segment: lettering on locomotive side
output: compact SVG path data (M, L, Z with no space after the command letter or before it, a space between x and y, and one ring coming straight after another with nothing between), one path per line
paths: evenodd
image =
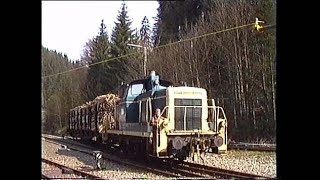
M175 91L174 94L180 94L187 95L185 94L192 95L200 95L203 93L199 92L195 92L181 91Z

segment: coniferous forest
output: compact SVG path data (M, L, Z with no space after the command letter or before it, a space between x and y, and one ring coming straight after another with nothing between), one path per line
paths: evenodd
M228 121L228 137L234 140L252 142L260 141L275 142L276 132L276 29L267 30L263 32L255 31L253 24L256 17L262 20L267 24L276 24L276 0L240 0L236 1L220 0L189 0L185 1L158 1L159 5L157 15L154 19L156 24L150 24L146 15L142 20L140 29L134 29L131 24L127 5L123 2L114 24L107 24L102 20L97 26L97 35L86 43L79 61L71 61L66 55L46 47L42 47L42 128L44 132L59 134L66 130L68 113L70 109L93 99L97 96L111 92L116 93L117 87L123 82L127 83L135 79L144 78L144 55L143 48L132 47L126 44L138 44L147 48L147 61L146 66L147 72L154 70L164 79L171 81L176 85L180 85L183 80L189 86L200 87L207 90L209 98L215 99L217 105L224 108ZM219 31L248 24L251 26L221 32ZM112 32L106 32L106 26L113 26ZM214 32L220 32L214 35L200 36Z

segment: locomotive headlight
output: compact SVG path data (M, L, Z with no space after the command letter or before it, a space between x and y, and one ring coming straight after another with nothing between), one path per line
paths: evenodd
M214 145L217 147L219 147L223 145L223 138L220 136L216 136L214 140Z
M177 150L178 150L182 149L183 145L183 139L180 137L178 136L174 138L172 142L173 144L173 148Z

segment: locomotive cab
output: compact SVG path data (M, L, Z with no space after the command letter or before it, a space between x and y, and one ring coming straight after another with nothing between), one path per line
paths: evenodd
M159 75L158 77L153 70L148 78L136 80L129 83L130 84L125 84L121 85L118 91L120 98L121 98L116 108L115 107L116 115L116 119L119 123L119 130L130 130L139 131L143 129L148 131L147 123L150 119L154 112L155 102L157 102L152 99L160 93L157 92L164 90L173 84L172 83L164 80L160 80Z

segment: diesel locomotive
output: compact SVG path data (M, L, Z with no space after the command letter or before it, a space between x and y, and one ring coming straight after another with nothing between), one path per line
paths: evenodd
M214 99L208 99L206 90L202 88L185 86L175 86L169 81L161 79L153 70L148 77L144 79L135 80L127 84L122 84L119 88L117 94L114 94L110 100L110 94L103 97L104 100L93 101L81 106L71 109L69 115L68 133L73 137L85 139L95 140L118 149L124 152L149 157L158 158L183 160L189 157L198 157L202 152L222 153L226 153L227 149L227 120L223 108L216 105ZM167 120L166 126L151 126L150 121L154 115L156 109L161 109L161 116ZM101 108L104 101L113 101L108 103L107 107ZM153 131L152 128L157 128L157 131Z

